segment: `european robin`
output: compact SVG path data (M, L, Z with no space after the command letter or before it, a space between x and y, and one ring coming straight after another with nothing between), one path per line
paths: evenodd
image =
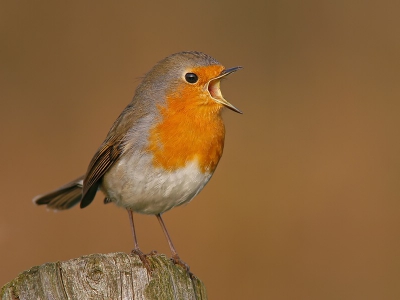
M80 177L52 192L34 197L34 203L56 210L62 210L70 208L80 202L80 207L84 208L91 203L99 189L105 194L105 203L112 202L128 211L134 242L134 248L132 252L138 254L144 263L146 258L140 250L137 241L133 219L133 212L156 216L168 241L174 262L183 266L188 270L188 266L180 259L168 233L161 216L166 211L190 201L200 192L213 175L223 152L225 129L221 114L222 107L226 107L236 112L242 112L223 98L220 88L221 79L241 68L237 67L226 69L215 59L201 52L180 52L169 56L158 63L147 73L138 87L130 104L124 109L111 128L106 138L92 159L85 175Z

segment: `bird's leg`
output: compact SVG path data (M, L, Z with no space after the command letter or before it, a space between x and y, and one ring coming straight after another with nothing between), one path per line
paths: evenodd
M148 271L152 271L151 270L150 266L146 258L146 256L139 248L136 235L134 223L133 218L133 212L129 209L127 209L131 226L134 243L134 249L130 252L133 254L134 254L138 255L140 259Z
M181 260L175 248L169 235L165 225L161 216L161 214L156 214L156 216L160 224L168 242L170 249L172 253L172 259L174 263L179 265L183 267L188 273L189 271L189 267L186 263Z
M133 212L129 209L127 209L128 214L130 222L132 232L134 243L134 247L133 251L140 251L137 240L135 229L133 217Z

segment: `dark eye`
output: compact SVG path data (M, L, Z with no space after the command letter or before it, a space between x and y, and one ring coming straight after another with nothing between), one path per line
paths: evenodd
M196 74L192 73L186 73L185 76L186 81L190 83L196 83L198 80L198 76Z

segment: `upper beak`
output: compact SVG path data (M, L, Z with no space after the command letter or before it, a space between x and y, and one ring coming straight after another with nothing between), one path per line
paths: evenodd
M239 66L228 69L223 70L219 75L208 82L208 90L212 98L217 102L234 111L238 113L242 114L242 112L223 98L220 88L220 79L228 75L241 69L243 68Z

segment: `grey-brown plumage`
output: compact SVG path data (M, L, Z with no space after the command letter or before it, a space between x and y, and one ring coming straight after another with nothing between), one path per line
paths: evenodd
M158 112L153 102L161 103L165 97L165 90L169 89L168 85L173 85L175 81L168 78L173 79L177 77L169 74L179 72L183 67L192 67L212 65L219 65L218 61L204 53L193 51L174 53L158 63L147 73L142 82L138 87L131 102L123 111L114 123L106 138L92 159L87 170L86 174L50 193L38 196L34 200L35 204L46 205L51 209L60 210L67 209L80 202L80 207L83 208L89 205L93 200L100 186L102 178L109 168L116 162L126 149L124 147L127 135L144 117L149 116L154 119L158 117ZM140 132L142 138L147 137L146 132ZM137 144L144 144L144 141L136 141ZM83 177L83 185L81 181Z
M34 198L34 202L39 205L47 205L50 209L59 210L69 209L81 201L82 195L82 181L84 176L80 176L80 177L51 192Z

